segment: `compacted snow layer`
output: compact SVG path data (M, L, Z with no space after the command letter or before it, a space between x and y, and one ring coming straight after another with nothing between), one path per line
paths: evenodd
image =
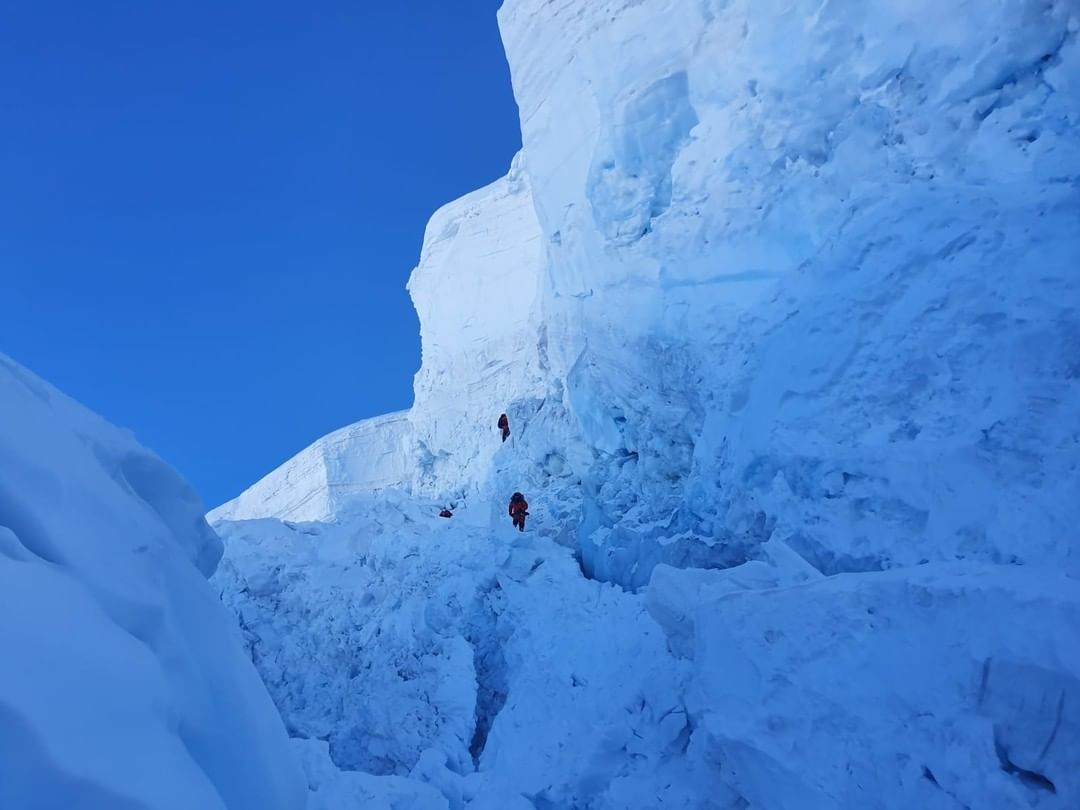
M221 556L221 542L202 516L202 503L176 472L134 440L0 354L0 638L0 808L115 808L292 810L303 806L303 781L279 717L244 652L230 618L206 583Z

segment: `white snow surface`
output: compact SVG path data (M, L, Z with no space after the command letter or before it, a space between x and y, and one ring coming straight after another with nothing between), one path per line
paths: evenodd
M423 359L409 413L334 433L213 514L227 552L216 579L303 757L314 799L325 806L492 808L1069 808L1080 806L1080 603L1080 316L1080 6L1060 0L859 3L796 0L506 0L499 17L521 115L523 146L507 177L442 208L432 219L409 288L421 320ZM512 533L504 509L514 489L531 501L528 532ZM501 444L494 422L508 412L513 436Z
M222 543L205 521L198 496L175 471L119 430L0 354L0 638L0 808L150 809L294 810L304 803L303 779L280 718L242 647L232 620L206 581L221 557Z

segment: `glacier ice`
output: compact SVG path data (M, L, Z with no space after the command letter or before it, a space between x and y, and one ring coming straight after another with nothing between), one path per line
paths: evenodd
M677 10L671 3L507 3L500 13L523 123L524 149L507 177L448 206L433 217L410 289L421 319L424 357L400 462L388 480L435 499L486 501L518 479L534 489L573 479L575 490L549 499L573 504L578 544L593 575L639 588L655 563L728 565L745 560L776 534L828 573L967 558L1078 563L1065 537L1079 516L1069 492L1077 401L1072 366L1077 347L1075 205L1077 166L1074 11L1016 1L989 12L978 2L941 9L924 3L870 14L841 4L707 3ZM233 517L284 515L267 493L281 484L268 478L235 503ZM367 471L342 469L294 489L368 488ZM509 457L490 442L495 415L509 411L519 449ZM307 462L300 457L283 468L302 476ZM298 519L325 518L333 509L321 506ZM339 455L371 455L359 441Z
M799 0L507 0L498 14L521 116L523 147L506 177L443 208L431 219L409 288L421 321L423 356L412 409L392 423L366 422L333 434L212 514L227 546L216 580L293 735L327 743L312 755L308 778L331 779L325 759L364 776L343 791L433 789L415 799L460 807L1075 807L1080 795L1071 764L1078 758L1080 519L1080 136L1080 8L1063 0L927 0L879 5ZM527 493L534 515L525 538L509 532L504 503L514 489ZM505 410L514 434L501 444L494 422Z
M830 572L961 557L1077 564L1067 533L1078 517L1069 487L1078 403L1071 369L1077 346L1076 181L1078 174L1076 9L1067 3L901 3L872 11L843 3L701 2L540 3L506 2L500 14L521 115L525 160L542 229L560 239L549 243L546 287L548 355L596 461L587 473L599 491L583 546L606 568L605 555L623 558L605 576L639 586L627 566L655 561L654 537L679 528L705 544L720 537L731 552L781 532ZM614 479L619 493L635 490L635 506L602 491ZM607 166L602 194L594 166ZM1024 447L1040 447L1040 459L1025 456Z
M408 289L420 318L423 355L412 408L335 430L207 516L181 478L148 450L4 357L0 361L0 642L12 665L0 670L0 806L466 809L1064 807L1080 805L1080 551L1080 193L1080 9L1073 0L916 0L867 6L839 0L507 0L498 14L521 116L522 147L505 177L442 208L432 216ZM525 536L511 530L504 510L511 491L525 491L533 513ZM514 433L501 443L495 421L505 411ZM208 576L240 626L236 630L205 581Z
M177 473L122 432L0 354L0 613L0 650L0 806L7 808L172 808L289 809L304 806L304 782L281 721L242 646L229 617L206 582L221 558L222 543L203 518L200 500Z

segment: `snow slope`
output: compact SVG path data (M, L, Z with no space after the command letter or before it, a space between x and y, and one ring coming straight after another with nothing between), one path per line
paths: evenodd
M432 218L409 288L421 320L423 359L398 467L390 477L362 443L341 445L337 500L302 455L214 515L227 547L218 582L294 735L323 741L334 764L368 774L352 788L390 807L392 791L434 789L416 800L457 808L1076 807L1080 791L1068 763L1078 760L1080 517L1080 129L1080 8L1060 0L919 1L875 6L798 0L507 0L499 15L522 121L523 148L506 178L445 207ZM525 537L507 533L506 498L516 489L529 496L532 515ZM505 410L514 435L502 445L494 421ZM323 505L309 514L289 511L307 497ZM308 773L334 783L326 761Z
M0 615L0 646L5 664L0 668L0 806L7 808L155 808L295 809L304 806L303 781L280 720L236 636L232 623L206 582L221 557L222 543L204 520L200 500L176 472L120 431L0 354Z

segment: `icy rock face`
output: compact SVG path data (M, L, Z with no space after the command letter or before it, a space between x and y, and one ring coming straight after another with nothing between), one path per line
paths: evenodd
M823 571L868 570L938 559L1051 562L1079 569L1070 531L1080 518L1075 457L1080 406L1076 185L1080 178L1078 17L1075 4L1060 2L897 3L863 8L844 2L507 1L499 15L521 114L525 158L548 255L544 300L551 370L566 382L568 404L596 460L585 473L589 493L579 541L593 574L632 585L644 584L653 564L732 564L755 554L763 539L778 533Z
M222 543L204 520L200 500L177 473L131 438L0 354L0 614L0 643L5 663L0 669L0 807L155 808L236 808L293 810L304 806L303 782L279 717L242 648L231 620L206 582L221 557Z
M270 473L235 499L211 511L207 516L210 521L227 520L246 520L269 517L298 521L325 521L333 517L353 496L401 487L407 479L410 426L406 414L402 412L362 421L336 431L322 438Z

